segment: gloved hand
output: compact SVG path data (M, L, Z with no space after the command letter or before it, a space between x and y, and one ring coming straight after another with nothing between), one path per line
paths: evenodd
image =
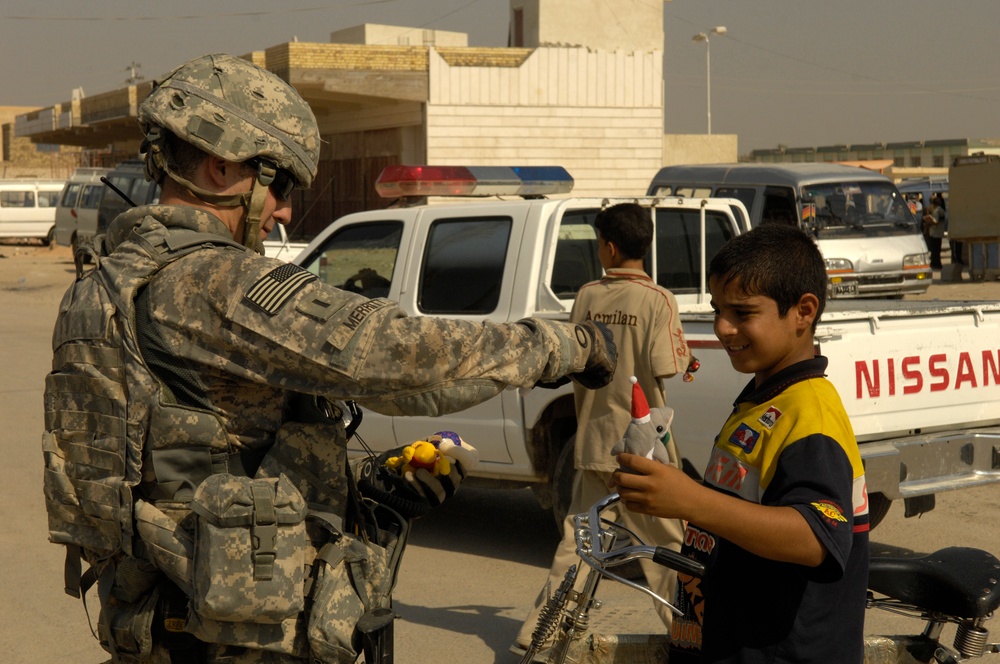
M435 433L427 440L436 447L447 463L439 464L442 472L434 472L425 466L404 470L402 476L411 482L432 507L439 505L452 496L469 471L478 464L479 454L475 448L466 442L457 433L444 431Z
M355 467L357 488L363 496L395 510L406 519L412 519L426 514L430 508L430 504L414 487L410 482L384 466L389 456L402 450L402 447L382 453L379 457L371 456L361 459Z
M570 378L587 389L596 389L606 386L612 380L617 363L617 348L612 334L608 327L602 323L591 320L576 324L577 337L586 348L589 344L590 353L583 371L574 374L570 374ZM586 343L581 338L581 334L586 336Z
M438 451L443 460L419 464L412 455L406 455L405 451L409 446L404 446L387 451L375 458L366 459L359 468L358 487L362 494L392 507L405 516L420 516L431 507L438 506L453 495L468 472L478 464L479 452L453 432L438 432L427 439Z

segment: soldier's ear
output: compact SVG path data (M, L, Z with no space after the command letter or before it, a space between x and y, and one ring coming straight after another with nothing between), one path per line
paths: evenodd
M231 165L225 160L208 154L203 160L201 164L201 169L207 179L207 183L214 188L221 189L228 187L229 181L226 174L231 175L233 169L229 167Z

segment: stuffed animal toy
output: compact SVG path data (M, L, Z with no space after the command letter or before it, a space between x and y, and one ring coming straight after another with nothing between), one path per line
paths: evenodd
M424 441L418 440L404 447L400 456L389 457L386 462L386 466L401 475L411 474L422 467L433 475L448 475L452 471L450 462L431 441Z
M670 438L669 428L675 411L667 406L651 410L636 377L632 376L630 380L632 387L631 421L627 427L623 438L615 444L611 451L612 455L628 452L669 464L670 460L665 445ZM620 467L623 471L632 472L630 468Z
M412 474L418 469L424 469L435 476L452 474L452 460L459 461L463 474L477 466L479 452L463 441L459 435L453 432L444 431L430 435L426 441L416 441L403 448L400 456L389 457L385 462L386 466L401 475Z

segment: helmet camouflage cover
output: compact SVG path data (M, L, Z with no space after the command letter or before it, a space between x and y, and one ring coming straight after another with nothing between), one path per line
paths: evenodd
M244 59L223 54L201 56L182 65L160 82L141 104L138 113L139 126L149 140L156 132L155 127L162 127L178 137L212 155L230 161L241 162L257 157L263 158L292 173L300 187L309 187L316 172L319 153L319 133L315 116L307 103L292 86L274 74Z

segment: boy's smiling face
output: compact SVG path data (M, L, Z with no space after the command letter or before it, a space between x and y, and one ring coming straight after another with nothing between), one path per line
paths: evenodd
M814 357L812 326L818 306L818 299L808 292L782 318L775 300L764 295L746 294L738 278L727 283L724 278L712 274L709 281L713 310L715 314L714 331L727 353L734 368L741 373L753 373L758 386L767 379L788 366Z

